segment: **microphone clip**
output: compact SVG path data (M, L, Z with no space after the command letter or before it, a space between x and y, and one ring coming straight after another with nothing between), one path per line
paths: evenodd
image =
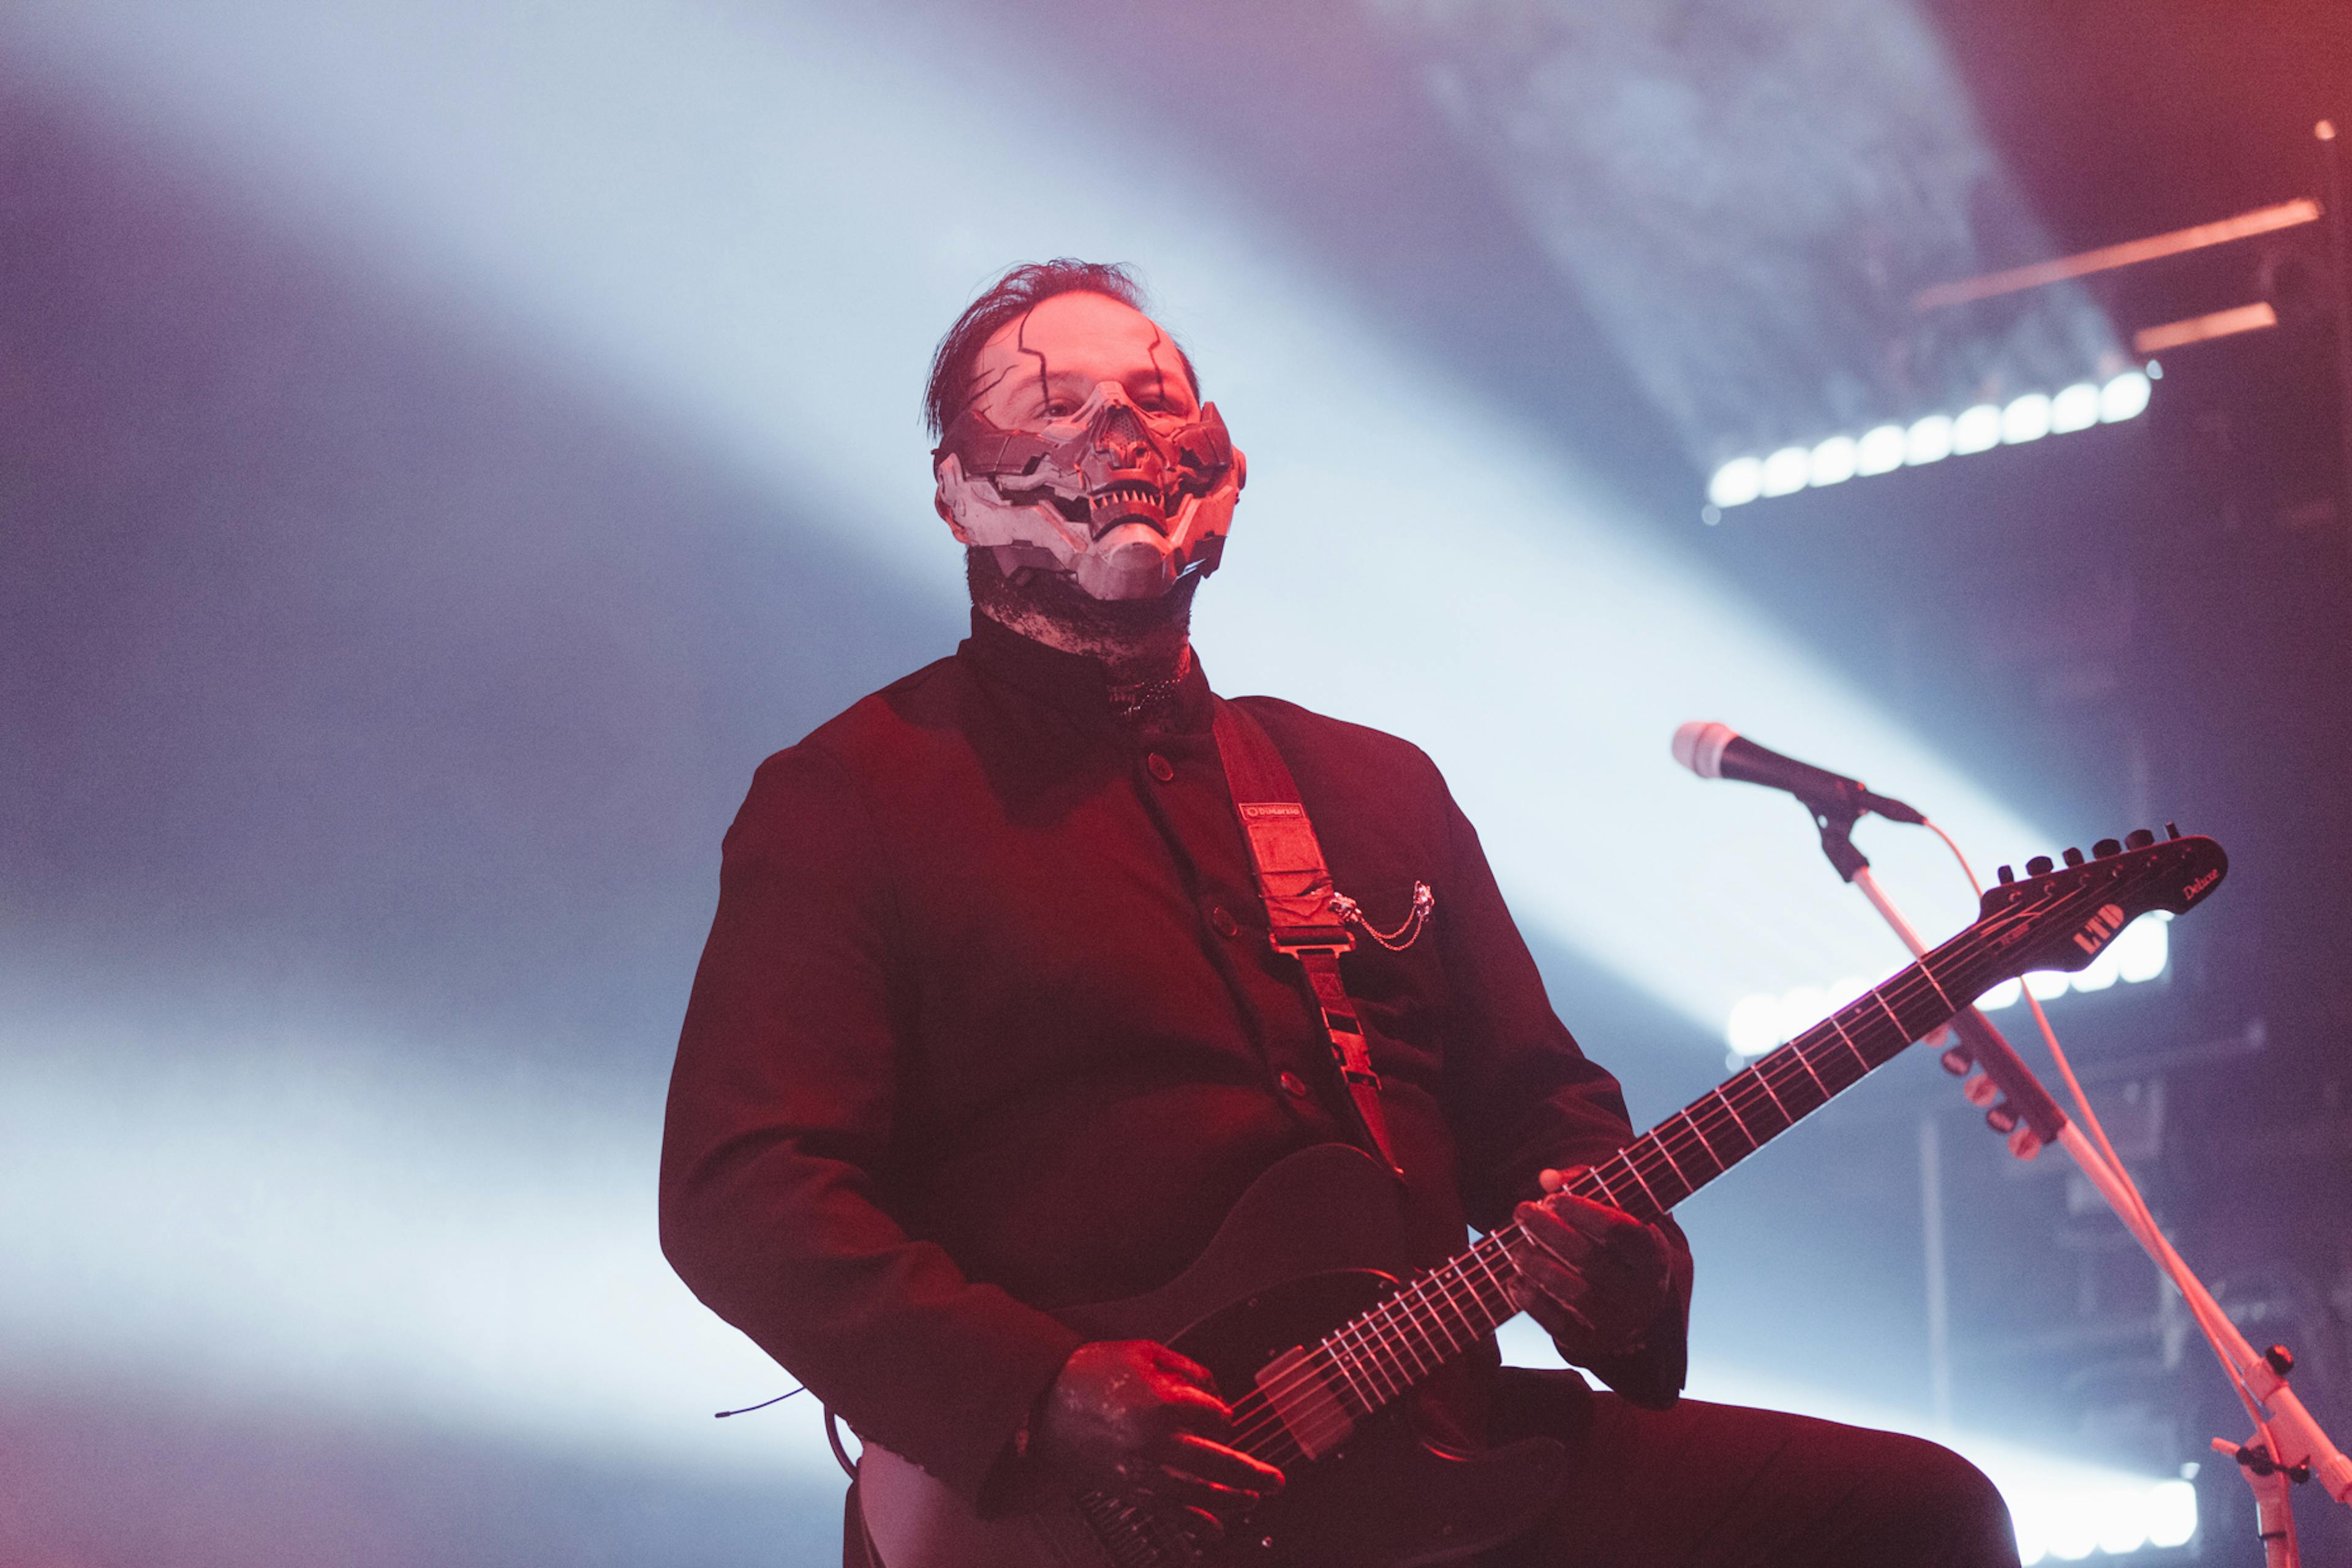
M1852 842L1851 833L1861 814L1873 808L1859 798L1867 793L1860 791L1840 791L1834 800L1803 794L1797 797L1816 824L1823 852L1844 882L1852 883L1858 874L1869 868L1870 862Z

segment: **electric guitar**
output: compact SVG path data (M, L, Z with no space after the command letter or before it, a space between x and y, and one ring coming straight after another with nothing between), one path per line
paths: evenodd
M1393 1181L1365 1153L1332 1143L1285 1158L1245 1191L1203 1253L1175 1280L1146 1295L1055 1314L1089 1339L1158 1339L1208 1367L1232 1408L1235 1447L1285 1470L1289 1484L1213 1544L1196 1539L1182 1515L1146 1497L1088 1496L999 1518L982 1519L915 1465L869 1442L858 1465L857 1491L867 1534L886 1568L1394 1568L1456 1560L1513 1538L1542 1517L1565 1474L1565 1450L1550 1438L1531 1438L1465 1458L1424 1446L1395 1406L1413 1388L1516 1314L1509 1289L1517 1225L1493 1231L1447 1263L1407 1278ZM2034 970L2082 970L2138 915L2186 911L2211 895L2228 864L2213 840L2138 831L2059 868L2040 858L2015 881L2005 866L1971 926L1572 1180L1569 1191L1652 1222L1999 984Z

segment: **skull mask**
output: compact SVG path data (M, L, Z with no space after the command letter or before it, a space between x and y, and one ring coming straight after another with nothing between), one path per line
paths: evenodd
M1097 380L1080 405L1006 429L971 405L951 422L934 454L940 505L957 538L969 547L990 549L1008 578L1032 570L1064 574L1098 601L1157 598L1187 575L1208 574L1217 563L1246 469L1213 404L1193 416L1139 405L1118 379ZM1024 344L1017 352L1037 358L1041 385L1048 374L1043 353ZM1157 348L1159 331L1144 320Z

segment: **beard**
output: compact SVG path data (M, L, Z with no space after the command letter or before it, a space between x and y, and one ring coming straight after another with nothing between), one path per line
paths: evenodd
M1188 639L1190 611L1202 574L1186 575L1160 595L1149 599L1104 601L1086 594L1066 574L1031 569L1006 576L990 549L967 551L967 580L974 605L995 621L1035 639L1097 658L1121 675L1158 675L1161 665L1174 665Z

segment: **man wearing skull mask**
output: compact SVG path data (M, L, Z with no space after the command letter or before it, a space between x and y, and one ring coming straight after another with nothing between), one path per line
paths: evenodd
M975 1518L1087 1492L1146 1497L1207 1539L1285 1485L1282 1473L1236 1447L1227 1399L1199 1365L1150 1340L1086 1340L1054 1312L1157 1289L1187 1267L1254 1179L1306 1145L1350 1142L1394 1154L1412 1250L1427 1266L1516 1216L1526 1234L1509 1290L1608 1394L1570 1374L1504 1373L1488 1341L1428 1381L1409 1413L1424 1437L1456 1452L1537 1431L1567 1444L1570 1480L1540 1523L1481 1563L2014 1563L2005 1509L1980 1474L1934 1445L1783 1415L1680 1401L1691 1266L1681 1233L1559 1190L1633 1138L1617 1087L1559 1025L1471 831L1427 757L1401 741L1264 698L1240 701L1288 766L1339 892L1381 934L1339 961L1380 1086L1370 1110L1352 1099L1295 961L1274 949L1212 723L1216 706L1187 637L1192 595L1218 563L1247 468L1183 355L1118 268L1061 260L1013 269L970 307L939 348L929 392L939 513L967 549L972 634L954 654L865 700L762 765L725 843L719 908L688 1006L671 1090L661 1173L664 1249L698 1296L799 1376L869 1443L909 1460ZM853 1496L845 1561L872 1563Z

